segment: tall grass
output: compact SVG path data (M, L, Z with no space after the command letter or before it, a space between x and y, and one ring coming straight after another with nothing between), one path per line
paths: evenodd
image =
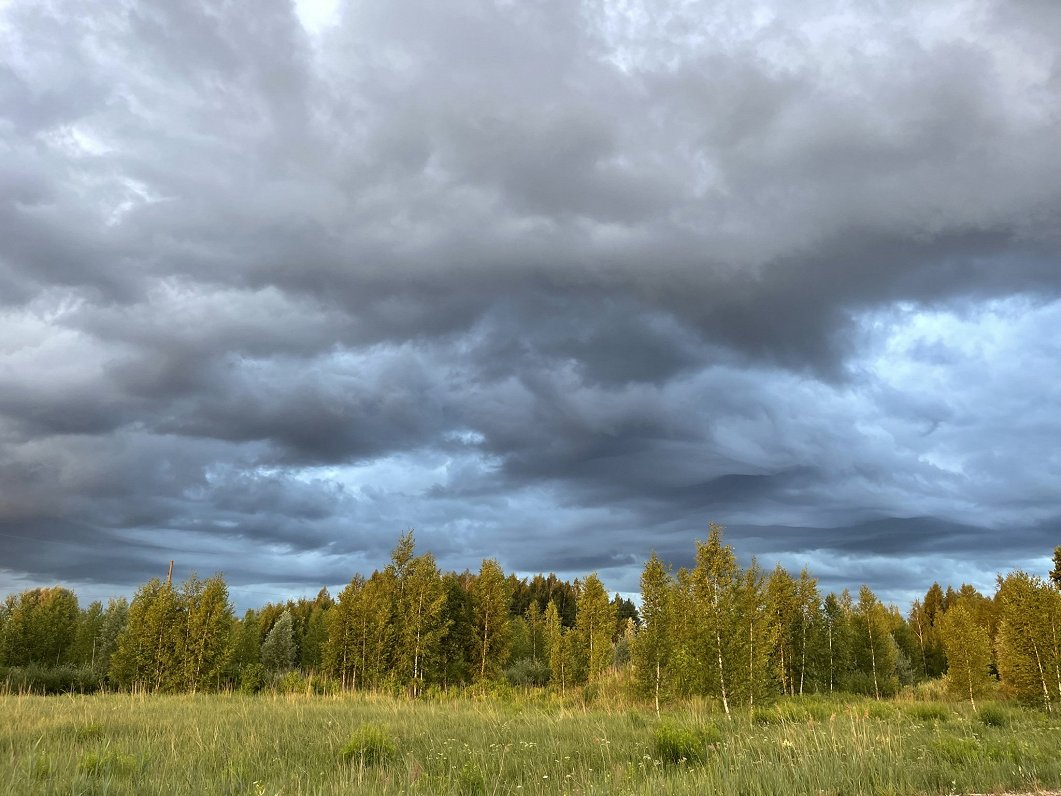
M657 793L840 794L991 793L1061 786L1061 721L1009 705L993 705L990 721L959 704L886 703L809 697L782 701L757 713L727 719L707 703L675 708L660 721L644 707L513 693L478 698L406 700L373 695L236 694L167 696L104 694L92 696L0 696L0 787L3 793L234 794L444 793L448 794Z

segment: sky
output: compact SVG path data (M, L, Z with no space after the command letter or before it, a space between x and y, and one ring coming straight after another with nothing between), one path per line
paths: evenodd
M175 577L223 571L238 607L314 593L382 565L403 529L445 569L475 568L487 556L516 573L599 574L609 589L633 594L650 551L684 566L714 520L742 561L809 569L825 590L869 584L882 598L906 605L934 580L992 590L995 574L1019 567L1044 575L1061 527L1061 6L1054 0L919 0L902 4L832 0L298 0L121 0L87 5L73 0L0 0L0 594L60 582L87 598L128 593L175 561Z

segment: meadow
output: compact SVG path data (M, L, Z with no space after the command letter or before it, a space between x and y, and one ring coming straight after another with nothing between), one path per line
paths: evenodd
M967 703L796 697L727 720L711 702L694 702L664 712L662 719L643 706L570 694L566 700L543 691L529 694L411 700L368 694L326 696L279 694L0 696L0 786L6 794L236 794L265 795L364 793L523 794L923 794L1030 792L1061 787L1061 719L1004 702L988 702L975 713Z

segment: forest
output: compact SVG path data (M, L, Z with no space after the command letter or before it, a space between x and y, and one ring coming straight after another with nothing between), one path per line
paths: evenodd
M561 693L608 679L655 708L699 697L717 702L725 714L770 703L783 696L847 693L882 699L921 682L941 678L953 695L975 705L983 695L996 692L1052 713L1061 705L1061 546L1054 551L1054 568L1047 579L1020 571L998 576L996 593L986 596L967 584L955 588L932 583L906 614L881 602L867 586L823 595L811 573L740 566L719 525L711 524L708 540L696 543L694 566L673 571L654 554L641 573L641 608L619 595L610 596L596 573L570 583L552 574L521 578L505 573L496 560L484 560L478 572L441 572L432 553L417 554L413 532L401 535L386 566L366 577L357 574L335 598L323 588L316 598L270 603L235 617L223 576L190 577L178 585L157 578L141 586L130 603L120 598L80 608L76 594L63 587L39 588L8 596L0 609L0 679L10 691L77 692L128 690L171 693L208 691L330 693L358 690L408 697L464 689L480 693L499 688L544 688Z

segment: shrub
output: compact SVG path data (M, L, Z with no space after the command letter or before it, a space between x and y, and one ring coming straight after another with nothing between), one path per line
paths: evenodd
M66 693L93 693L102 689L104 681L102 676L88 667L78 667L66 665L51 667L33 664L23 667L12 667L0 672L0 676L7 692L40 694L44 695Z
M350 739L343 747L340 752L341 758L346 761L359 763L361 765L375 765L384 763L396 757L398 752L398 746L391 734L386 728L373 724L363 724L355 730Z
M667 724L661 724L655 729L654 746L657 757L666 764L680 764L684 763L699 764L706 761L709 747L719 744L724 740L718 729L712 726L704 727L690 727Z
M981 707L978 714L978 718L985 726L994 727L1004 727L1009 726L1012 722L1013 717L1010 711L1002 705L992 704L986 704Z
M132 773L136 761L132 756L123 754L113 750L108 750L98 753L87 753L81 757L77 769L83 773L98 776L127 776Z
M274 687L277 692L284 694L306 694L310 692L311 688L308 680L300 673L296 671L288 671L278 677L274 682Z
M547 662L539 661L529 658L523 658L510 665L505 671L506 680L512 685L517 687L544 686L550 679L550 669Z
M73 728L73 735L75 740L81 742L87 742L101 739L104 734L104 729L102 725L98 723L91 723L84 725Z
M908 715L925 722L946 721L951 717L951 713L947 708L940 704L932 703L915 703L906 708Z
M245 665L241 667L238 675L239 691L246 694L255 694L259 692L264 688L267 678L267 673L265 667L259 663L255 663Z

